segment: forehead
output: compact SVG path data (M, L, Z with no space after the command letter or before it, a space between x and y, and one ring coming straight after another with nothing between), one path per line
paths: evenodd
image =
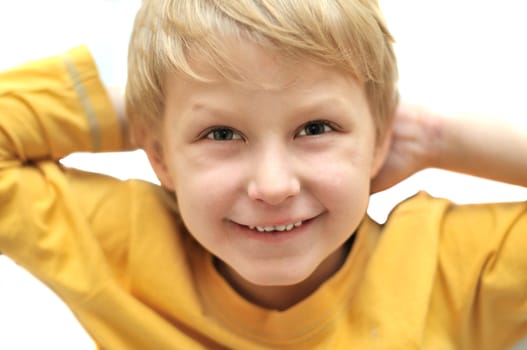
M189 53L191 69L206 82L213 83L230 83L249 90L258 89L273 91L277 91L295 88L304 89L318 85L336 84L337 80L355 84L358 82L349 73L328 65L322 65L315 62L312 58L293 56L274 48L263 46L247 39L240 39L236 40L225 40L223 54L221 61L208 59L207 55L202 55L193 54L192 49ZM197 80L193 78L189 80Z

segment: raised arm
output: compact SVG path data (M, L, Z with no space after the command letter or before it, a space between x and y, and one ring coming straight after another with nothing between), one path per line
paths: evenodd
M458 115L447 118L438 117L436 137L431 140L431 166L517 185L527 187L527 129L519 128L495 119L466 115Z
M107 228L87 219L95 217L93 213L110 205L108 190L117 188L115 180L93 174L82 174L73 170L64 169L57 161L70 153L82 151L121 151L123 142L121 122L109 95L101 83L93 60L85 47L79 47L62 55L29 63L13 69L0 73L0 251L36 275L48 285L72 285L72 281L84 281L70 278L81 274L74 258L81 257L95 262L101 243L96 240L96 234L104 235ZM115 242L125 241L126 231L114 234ZM88 271L85 278L94 278L99 272ZM67 273L56 274L56 269L71 270ZM126 249L120 247L108 249Z
M102 87L94 62L85 47L78 47L60 56L29 63L0 74L0 170L32 161L45 160L57 160L71 153L81 151L116 151L123 148L122 126L108 95Z
M428 168L438 168L499 181L520 186L527 186L527 129L515 127L496 119L471 115L463 115L443 116L420 107L403 104L398 109L393 129L393 138L391 150L385 165L378 175L372 182L372 192L377 192L390 187L420 170Z

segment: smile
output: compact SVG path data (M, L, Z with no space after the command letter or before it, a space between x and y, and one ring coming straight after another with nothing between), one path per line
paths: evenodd
M281 232L286 231L290 231L293 229L302 225L302 221L297 222L284 225L270 226L249 226L250 230L255 230L259 232L272 232L276 231Z

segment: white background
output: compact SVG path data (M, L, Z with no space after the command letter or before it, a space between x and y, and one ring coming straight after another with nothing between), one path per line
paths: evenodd
M400 69L400 90L404 100L429 106L446 113L459 112L476 112L527 128L527 47L526 43L527 24L523 2L514 0L396 0L380 2L392 32L397 40L396 48ZM141 0L94 0L90 1L64 0L21 0L16 1L0 1L0 69L4 69L28 60L55 54L82 43L88 44L96 57L104 81L110 85L123 85L126 78L126 53L128 37L134 14ZM0 257L0 349L93 349L92 342L61 302L42 285L4 257ZM527 200L527 189L510 186L435 170L427 170L384 193L373 196L369 212L375 218L382 221L395 203L420 189L461 202ZM156 181L142 153L135 152L121 155L75 155L65 160L68 165L109 173L120 178L135 177Z

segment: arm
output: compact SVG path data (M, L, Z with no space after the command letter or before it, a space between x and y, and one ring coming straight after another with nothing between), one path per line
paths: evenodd
M428 168L436 168L453 171L522 186L527 186L527 130L515 128L498 120L465 115L459 115L447 117L419 107L401 104L396 113L393 129L391 149L383 168L372 182L372 192L377 192L388 188L419 171Z
M527 130L515 128L511 125L487 118L478 119L473 116L454 116L450 118L437 117L435 137L431 139L432 144L428 146L431 151L431 166L508 183L521 186L527 187Z
M94 213L98 210L103 210L114 204L108 189L124 190L116 188L115 181L93 174L84 174L64 168L56 161L73 152L84 151L116 151L122 149L122 136L121 125L114 108L99 78L96 67L87 50L83 47L72 50L63 55L34 62L0 73L0 251L50 285L74 286L70 290L79 291L88 286L97 287L95 280L104 276L104 271L80 271L79 261L91 261L95 266L103 254L96 233L104 235L110 225L93 227ZM123 242L126 231L113 232L113 242ZM112 207L112 215L117 215Z
M71 153L81 151L114 151L122 149L123 138L120 122L100 81L93 61L85 48L81 47L72 50L63 55L26 64L0 74L0 172L7 166L41 160L57 160Z

